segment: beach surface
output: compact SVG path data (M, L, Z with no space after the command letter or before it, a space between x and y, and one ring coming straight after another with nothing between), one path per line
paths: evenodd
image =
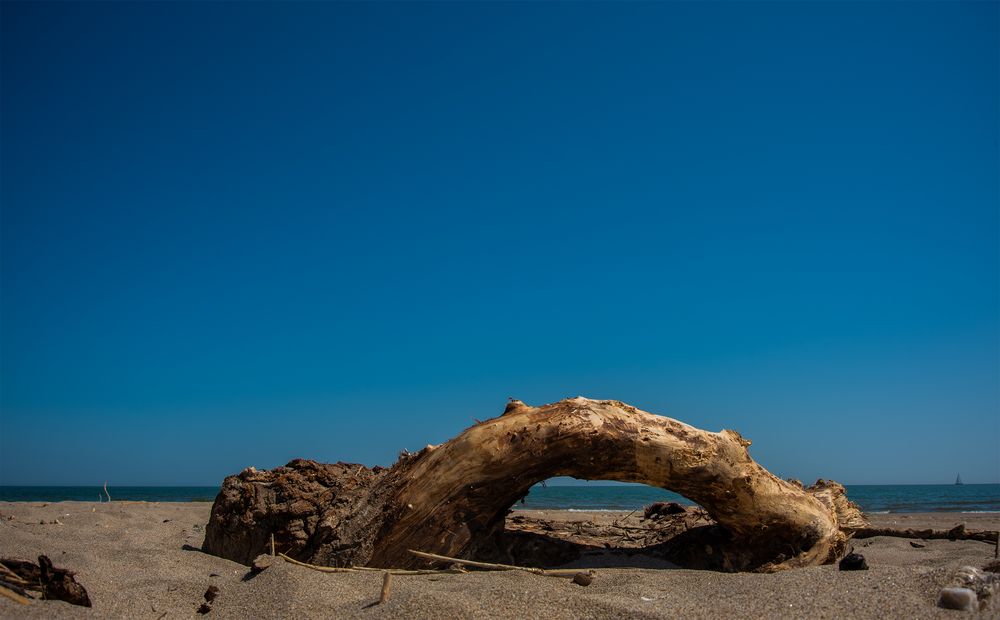
M994 543L940 540L915 541L893 537L877 537L854 541L855 551L864 554L870 570L842 573L835 564L768 574L733 574L672 568L664 561L636 551L586 554L570 565L597 569L591 585L584 587L565 579L520 572L477 572L393 577L388 601L377 605L383 578L381 572L325 574L281 561L254 576L246 566L199 552L211 507L209 503L61 502L53 503L0 503L0 556L36 560L39 554L47 555L56 567L72 569L94 603L90 609L58 601L34 601L26 607L0 597L0 618L175 618L196 616L210 584L220 590L206 617L305 618L357 617L386 618L721 618L803 618L994 617L984 613L947 611L936 606L938 591L961 565L981 567L994 559ZM1000 530L1000 514L930 513L868 515L874 527L949 529L962 522L969 529ZM601 512L517 511L510 515L559 521L604 524L637 522L641 515Z

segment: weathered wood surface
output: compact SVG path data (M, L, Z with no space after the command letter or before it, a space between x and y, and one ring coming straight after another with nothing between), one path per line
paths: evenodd
M987 542L997 542L999 532L995 530L967 530L963 524L959 524L950 530L880 528L868 527L860 528L855 532L854 537L861 539L881 536L928 540L933 539L960 540L973 540Z
M860 510L847 499L841 484L821 481L809 488L777 478L754 461L747 450L750 443L734 431L706 432L672 419L645 412L620 402L574 398L535 408L513 400L501 416L477 424L446 443L402 456L392 468L368 468L353 463L321 464L301 459L267 472L248 469L225 480L207 528L204 550L247 564L269 547L272 533L278 550L298 559L327 566L418 567L428 563L408 552L413 549L461 558L498 558L505 554L504 523L508 509L540 481L556 476L637 482L678 492L701 505L719 526L691 538L692 548L712 546L716 560L709 564L725 570L773 570L833 562L843 554L852 531L866 525Z

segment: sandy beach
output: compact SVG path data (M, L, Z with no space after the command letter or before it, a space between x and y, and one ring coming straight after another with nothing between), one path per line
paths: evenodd
M209 503L61 502L56 503L0 503L0 556L33 559L46 553L57 567L71 568L88 591L94 607L88 609L57 601L35 601L27 607L0 598L1 617L54 618L97 617L161 619L196 615L210 584L220 588L208 617L309 618L354 617L421 618L596 618L617 617L758 618L762 617L817 618L975 617L980 614L942 610L935 606L938 591L961 565L982 566L994 558L994 544L974 541L927 540L920 549L904 538L878 537L854 541L855 550L865 555L870 570L844 573L833 565L768 574L728 574L672 568L664 561L638 553L592 553L570 565L597 568L593 583L585 588L566 579L515 572L481 572L393 577L390 599L376 606L382 583L381 573L327 574L281 562L253 576L246 566L199 552L211 507ZM873 526L948 529L962 522L970 529L1000 529L1000 514L921 513L869 515ZM512 515L572 522L624 523L622 514L555 511L518 511Z

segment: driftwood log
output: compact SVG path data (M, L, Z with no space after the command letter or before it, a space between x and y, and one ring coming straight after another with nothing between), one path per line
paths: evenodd
M467 559L504 557L504 524L508 509L540 481L557 476L641 483L678 492L702 506L719 525L690 542L717 560L705 565L725 570L773 570L835 562L844 552L852 531L866 525L860 510L847 499L842 485L821 481L809 488L777 478L753 460L748 453L750 442L734 431L706 432L672 419L648 413L617 401L598 401L580 397L535 408L512 400L500 417L478 423L446 443L403 455L391 468L297 460L268 472L250 468L226 479L213 507L202 550L246 564L269 549L272 534L277 549L291 557L318 565L410 568L428 566L428 562L408 552L412 549Z

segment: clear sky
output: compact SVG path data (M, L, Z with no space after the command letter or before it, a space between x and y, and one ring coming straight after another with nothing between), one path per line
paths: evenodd
M399 451L444 441L474 422L500 413L509 395L537 405L576 395L617 399L712 430L732 427L754 441L751 454L779 476L861 483L979 482L1000 482L1000 223L998 217L998 6L996 2L615 3L353 3L2 3L2 287L0 301L0 484L213 484L246 466L273 467L295 457L390 465Z

